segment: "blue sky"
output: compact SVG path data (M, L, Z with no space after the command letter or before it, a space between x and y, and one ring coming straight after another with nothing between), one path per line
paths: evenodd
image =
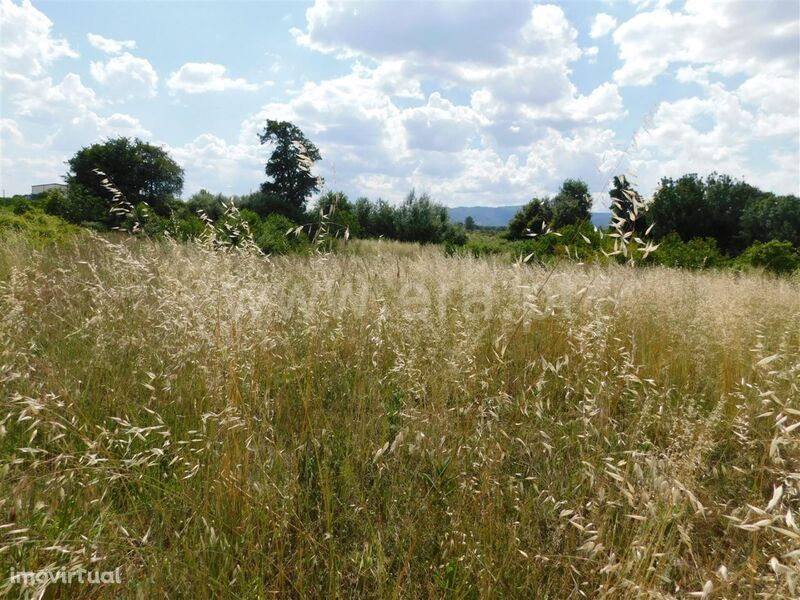
M778 193L800 193L800 5L796 2L714 2L653 0L577 2L326 2L88 2L2 0L0 140L0 173L5 194L28 193L31 184L58 181L65 172L64 161L81 147L114 135L136 136L165 147L186 170L184 198L201 189L238 195L258 188L269 149L258 144L256 134L267 118L292 120L320 147L324 160L317 166L328 188L396 201L413 187L448 205L519 205L535 195L552 194L568 176L587 180L601 209L610 176L624 171L649 194L662 176L722 171Z

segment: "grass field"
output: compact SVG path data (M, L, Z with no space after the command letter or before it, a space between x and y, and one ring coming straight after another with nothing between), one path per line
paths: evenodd
M16 598L25 591L7 577L18 571L120 568L122 584L53 584L44 589L47 598L236 598L309 597L442 598L791 598L800 592L800 281L758 275L566 264L550 269L483 259L445 257L440 249L363 241L347 254L266 258L238 252L215 252L196 245L86 236L39 250L12 236L0 242L0 593Z

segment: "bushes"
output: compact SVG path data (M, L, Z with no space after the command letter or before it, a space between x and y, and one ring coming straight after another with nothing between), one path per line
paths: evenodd
M285 254L298 251L307 246L308 240L305 234L290 234L290 230L298 226L287 217L280 214L272 214L262 221L255 235L255 242L261 250L268 254Z
M45 194L43 202L44 209L47 213L60 217L68 222L76 224L91 223L104 224L107 228L110 223L109 205L103 200L91 194L86 188L79 184L73 183L65 191L58 189L50 190Z
M729 263L729 259L722 254L715 240L711 238L694 238L685 243L676 233L669 235L662 240L658 249L649 257L647 262L675 268L698 269L723 266Z
M62 219L31 208L20 214L15 214L13 209L9 211L0 209L0 239L15 235L21 235L36 246L42 246L54 243L64 242L80 232L80 229L68 223Z
M800 252L790 242L784 241L772 240L765 243L757 242L752 245L739 257L738 262L741 266L759 267L777 274L788 274L800 268Z

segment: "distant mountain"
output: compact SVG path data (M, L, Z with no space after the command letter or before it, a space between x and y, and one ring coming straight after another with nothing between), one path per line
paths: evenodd
M523 206L513 206L483 207L480 206L470 207L460 207L448 208L449 217L452 222L463 223L468 215L472 217L477 225L496 227L505 227L511 219Z
M481 207L482 206L468 207L456 207L448 208L449 217L452 222L463 223L467 216L471 216L477 225L493 227L505 227L511 219L522 207L520 204L515 206ZM598 227L607 227L611 221L611 212L592 212L592 223Z

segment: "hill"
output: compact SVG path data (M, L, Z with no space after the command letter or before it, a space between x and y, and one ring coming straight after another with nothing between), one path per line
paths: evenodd
M510 206L502 206L492 207L484 206L462 207L456 207L448 208L450 220L457 223L463 223L467 216L472 216L477 225L492 227L505 227L511 219L522 207L522 205L514 205ZM611 212L592 212L592 222L595 226L602 227L607 227L611 220Z

